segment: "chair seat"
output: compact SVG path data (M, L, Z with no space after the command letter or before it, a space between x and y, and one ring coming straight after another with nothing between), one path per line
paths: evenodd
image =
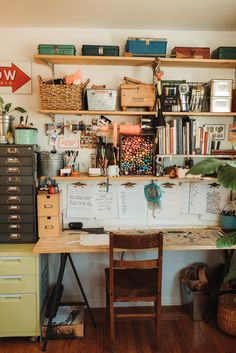
M157 269L114 269L114 300L119 301L137 301L138 298L143 298L141 299L148 298L150 301L150 297L156 297L157 293L156 287L157 275ZM109 285L109 268L105 268L105 273L107 282Z

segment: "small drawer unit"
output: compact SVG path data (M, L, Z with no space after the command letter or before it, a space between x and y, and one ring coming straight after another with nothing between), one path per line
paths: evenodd
M0 150L0 219L2 226L0 230L0 243L34 243L37 239L36 195L37 175L37 160L36 145L15 145L9 146L1 145Z
M0 333L0 337L27 336L41 336L41 330L43 318L45 310L48 292L48 266L47 255L32 254L33 245L29 244L0 244Z
M61 205L61 197L60 193L52 194L42 193L37 194L38 222L38 234L40 238L51 237L57 237L61 235L62 228Z

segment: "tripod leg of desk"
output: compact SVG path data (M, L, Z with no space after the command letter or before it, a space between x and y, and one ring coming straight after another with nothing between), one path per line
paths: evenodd
M75 276L80 289L82 295L87 308L91 319L94 327L96 327L96 323L91 311L87 298L82 285L77 272L73 262L72 258L70 254L68 254L69 259Z
M67 258L68 254L61 253L60 267L53 295L49 314L49 321L48 321L46 333L43 345L42 352L46 351L49 338L51 333L52 323L53 318L55 315L57 311L60 299L60 290L62 283Z

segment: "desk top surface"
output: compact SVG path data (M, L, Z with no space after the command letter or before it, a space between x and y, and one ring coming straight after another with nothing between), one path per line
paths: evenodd
M215 243L220 236L219 229L213 228L175 228L173 229L152 229L146 230L144 232L163 231L164 235L164 250L184 251L187 250L217 250ZM40 238L33 248L33 253L97 253L108 252L108 245L92 245L82 246L80 243L80 235L87 234L83 231L63 230L61 237L47 238ZM126 231L122 230L122 233L131 231ZM95 233L93 237L97 237Z

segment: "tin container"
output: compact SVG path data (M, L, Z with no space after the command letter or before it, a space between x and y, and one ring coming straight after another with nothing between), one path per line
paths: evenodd
M85 56L119 56L119 46L107 45L82 45L82 55Z
M86 90L87 94L88 110L105 110L112 111L116 109L117 94L117 90L109 89L88 89Z
M129 52L133 54L133 56L155 56L164 57L166 56L166 52L167 42L166 38L139 38L129 37L126 43L126 52Z
M52 153L48 151L41 151L43 152L39 152L39 158L40 176L46 176L51 177L60 175L60 169L62 169L64 164L63 159L63 154L61 153Z
M75 55L76 51L75 47L74 45L60 44L39 44L38 47L38 53L41 55Z
M8 143L8 136L10 133L11 137L13 133L13 127L12 125L14 118L13 116L0 116L0 144L4 144Z
M38 130L35 128L15 128L15 143L18 144L28 144L33 145L38 143Z
M210 97L210 112L223 112L221 113L231 112L232 102L232 98L230 97Z

